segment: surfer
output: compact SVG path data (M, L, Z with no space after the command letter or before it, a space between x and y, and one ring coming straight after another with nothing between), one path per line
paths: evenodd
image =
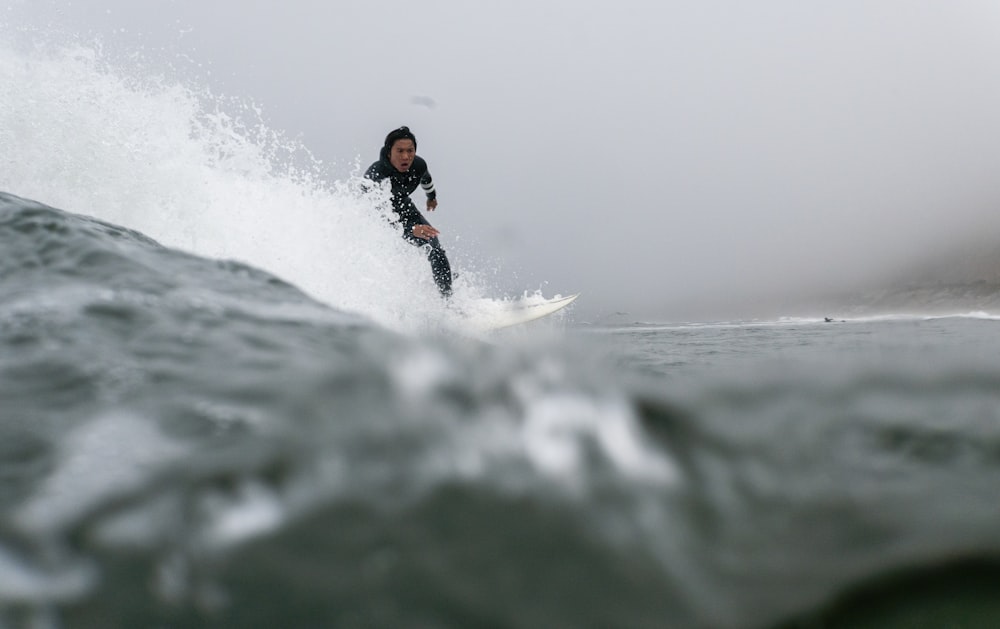
M371 165L364 174L365 178L373 182L381 182L388 179L391 185L391 200L393 212L398 216L403 229L403 238L415 246L426 247L434 280L442 296L449 297L452 291L452 272L445 252L438 239L439 231L428 223L409 196L419 185L426 193L426 211L433 211L437 208L436 191L425 160L416 155L417 141L408 127L403 126L388 133L380 153L380 159Z

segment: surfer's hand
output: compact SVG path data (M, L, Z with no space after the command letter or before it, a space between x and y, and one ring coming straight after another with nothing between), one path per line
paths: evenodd
M412 236L426 240L439 236L439 230L429 225L419 224L412 227Z
M427 210L430 211L434 211L436 208L438 204L436 200L437 199L428 199L427 202Z

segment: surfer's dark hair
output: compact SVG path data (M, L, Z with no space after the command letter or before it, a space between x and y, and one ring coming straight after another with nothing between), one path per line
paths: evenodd
M391 150L394 143L399 140L406 139L412 140L414 144L414 148L416 149L417 141L414 135L407 126L402 126L389 132L385 139L384 147L387 151Z

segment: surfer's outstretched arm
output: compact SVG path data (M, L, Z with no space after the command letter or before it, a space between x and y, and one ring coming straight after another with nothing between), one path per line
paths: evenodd
M427 201L426 206L428 211L433 211L437 208L436 192L431 174L430 174L429 170L425 170L420 180L420 184L427 197Z

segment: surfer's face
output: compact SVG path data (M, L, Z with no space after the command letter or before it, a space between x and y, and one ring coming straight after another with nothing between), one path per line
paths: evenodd
M413 141L409 139L402 139L394 142L389 155L391 165L398 171L403 172L408 171L412 164L415 156L415 145Z

